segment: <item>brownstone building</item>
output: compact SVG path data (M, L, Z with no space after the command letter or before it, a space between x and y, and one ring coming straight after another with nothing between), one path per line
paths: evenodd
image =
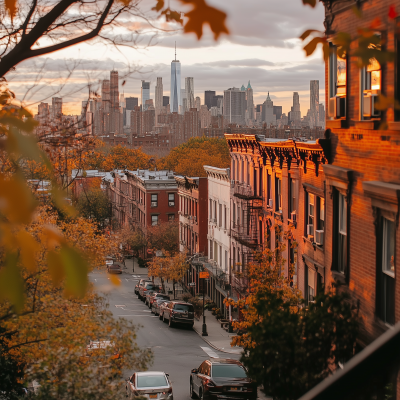
M399 43L396 21L389 19L389 9L392 4L399 10L400 1L374 0L356 3L363 15L360 20L352 11L353 1L335 2L326 8L325 24L329 41L333 39L335 33L343 31L355 37L359 28L368 28L375 20L376 37L384 39L386 50L396 52L396 60L381 66L373 59L368 67L359 69L354 57L339 58L335 46L331 43L332 54L326 65L326 103L329 107L326 126L330 131L332 150L332 165L323 166L326 178L326 223L327 227L325 265L329 273L329 279L341 281L357 303L363 323L362 338L365 343L369 343L400 319L400 281L397 277L398 263L397 256L400 250L400 239L398 232L400 188L400 114L392 109L380 111L375 108L379 94L396 99L400 97L400 68L398 51Z

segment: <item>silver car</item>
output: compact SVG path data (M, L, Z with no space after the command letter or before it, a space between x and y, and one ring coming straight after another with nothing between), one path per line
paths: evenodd
M140 396L146 399L169 400L173 400L173 396L172 385L168 375L163 372L136 372L128 379L126 386L127 397L130 399L134 399Z

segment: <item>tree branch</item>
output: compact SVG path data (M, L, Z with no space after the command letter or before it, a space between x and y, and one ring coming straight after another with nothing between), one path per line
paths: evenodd
M37 0L33 0L32 5L25 20L23 25L21 26L22 32L22 36L25 36L26 34L26 30L28 26L30 20L36 8L37 4Z

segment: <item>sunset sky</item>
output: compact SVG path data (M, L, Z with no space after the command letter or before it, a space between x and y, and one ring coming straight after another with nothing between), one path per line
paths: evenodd
M99 81L109 77L109 70L116 68L127 83L119 89L127 96L140 96L141 79L151 80L151 92L153 99L156 76L162 76L165 96L170 94L170 63L174 56L174 43L177 42L177 57L182 65L182 88L186 76L194 77L195 94L204 102L204 90L216 90L218 94L223 94L223 90L233 86L239 87L250 80L254 91L255 105L264 102L269 90L274 105L282 105L286 114L292 104L293 91L299 92L303 116L309 107L309 81L317 78L320 82L320 102L324 102L324 77L322 56L319 51L309 59L305 57L301 42L298 38L305 29L313 28L323 30L323 6L319 3L315 10L304 6L301 0L229 0L209 0L209 3L227 12L227 23L231 36L224 35L216 43L208 29L199 42L194 34L185 35L180 31L173 31L177 26L158 22L158 26L173 30L168 33L158 32L155 38L147 28L138 38L139 42L136 49L124 46L117 49L98 41L82 44L42 58L27 61L17 66L16 72L7 75L11 89L15 91L19 99L35 113L37 109L37 103L41 101L50 102L53 96L63 96L64 114L80 113L81 101L88 97L88 87L96 91L99 87ZM155 0L143 0L142 10L149 10L155 4ZM138 21L128 21L131 30L144 25ZM183 10L181 4L171 1L171 8ZM150 39L152 44L147 46Z

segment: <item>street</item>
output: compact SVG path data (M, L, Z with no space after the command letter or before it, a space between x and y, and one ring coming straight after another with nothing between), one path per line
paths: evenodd
M121 279L121 285L112 289L107 296L111 310L115 317L122 317L132 321L137 325L142 325L137 334L137 342L139 346L151 348L154 354L154 363L148 370L163 371L169 374L172 382L175 400L189 400L189 378L191 369L199 367L202 361L210 357L231 358L239 359L239 355L222 353L213 349L193 330L183 327L170 328L151 313L148 307L138 299L134 292L134 288L137 281L145 276L127 272L125 269L122 274L117 276ZM109 277L106 272L97 271L90 274L90 279L100 292L105 285L109 285ZM126 377L135 371L131 369Z

